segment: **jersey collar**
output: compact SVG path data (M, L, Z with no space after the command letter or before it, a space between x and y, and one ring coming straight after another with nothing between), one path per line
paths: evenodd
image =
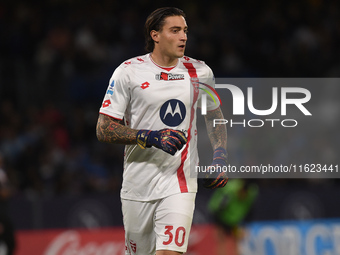
M176 65L169 67L167 67L161 66L154 62L151 56L151 54L149 54L149 57L152 63L158 67L162 69L167 71L168 72L175 68L178 64L180 62L179 58L178 60L176 64Z

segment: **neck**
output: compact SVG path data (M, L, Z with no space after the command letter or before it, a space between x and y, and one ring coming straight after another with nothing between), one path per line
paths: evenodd
M165 67L171 67L176 65L178 61L178 58L172 58L163 54L159 54L157 51L153 51L150 55L150 56L155 63L160 66Z

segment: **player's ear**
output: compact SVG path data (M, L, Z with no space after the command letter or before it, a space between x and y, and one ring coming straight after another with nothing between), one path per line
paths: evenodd
M154 42L157 43L159 42L159 32L155 30L151 30L153 31L150 31L150 35Z

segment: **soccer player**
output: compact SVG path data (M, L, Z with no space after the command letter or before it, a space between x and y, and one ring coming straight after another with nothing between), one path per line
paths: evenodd
M97 136L99 141L117 144L125 144L123 182L121 192L123 219L125 232L126 254L157 255L172 255L186 253L192 221L197 189L197 172L191 171L198 163L196 119L196 109L201 96L200 86L214 90L214 78L211 69L203 62L184 56L188 28L183 10L166 6L156 10L149 15L145 24L146 48L150 53L124 61L113 73L101 107L97 125ZM214 152L212 165L226 165L226 129L224 124L213 129L212 119L224 119L218 101L206 100L207 113L205 117L208 133ZM205 179L204 186L211 188L223 187L227 183L228 177L222 172L213 177Z

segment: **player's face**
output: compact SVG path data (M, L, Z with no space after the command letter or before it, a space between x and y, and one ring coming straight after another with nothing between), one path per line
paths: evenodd
M154 37L155 42L155 46L159 49L161 54L171 58L179 58L183 57L185 49L187 38L187 30L188 28L185 20L183 16L170 16L165 18L165 22L161 31L157 32L155 38Z

